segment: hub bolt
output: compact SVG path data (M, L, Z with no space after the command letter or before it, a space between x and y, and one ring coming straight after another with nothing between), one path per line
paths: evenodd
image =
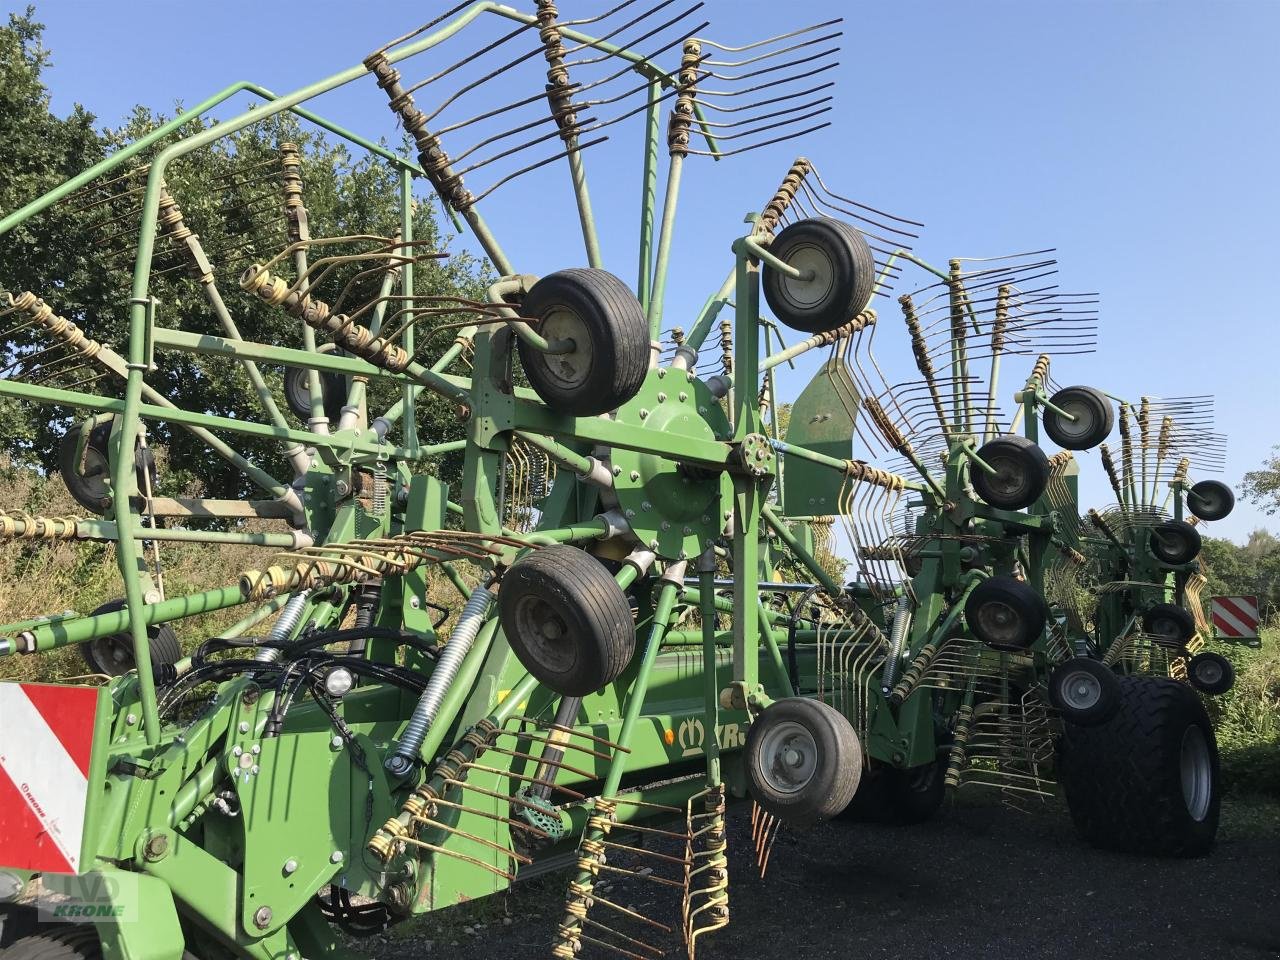
M270 907L266 906L262 906L254 913L253 918L254 925L260 929L266 929L270 924L272 919L273 913Z

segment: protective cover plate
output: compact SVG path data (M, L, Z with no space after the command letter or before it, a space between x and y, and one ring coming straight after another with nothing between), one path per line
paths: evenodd
M860 407L861 397L842 358L832 356L823 366L795 400L785 438L785 443L802 446L825 455L844 460L852 459L853 447L854 417ZM833 469L793 456L785 457L783 471L783 509L789 516L830 515L838 512L843 476Z

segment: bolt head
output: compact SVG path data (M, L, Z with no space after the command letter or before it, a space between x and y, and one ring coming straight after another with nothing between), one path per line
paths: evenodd
M236 757L240 757L243 752L243 748L238 745L233 748L232 755Z
M136 715L132 713L126 715L125 721L127 725L134 725L137 723L138 719Z
M639 471L633 469L629 474L630 480L634 482L639 481L640 477Z
M257 755L261 753L261 748L259 744L253 744L251 748L251 754Z
M639 412L640 419L646 419L649 415L649 409L642 408Z
M250 728L248 721L241 721L238 725L238 729L241 734L244 734L248 732Z
M659 392L657 395L657 401L662 404L667 398L667 394L664 392Z
M168 835L161 833L151 836L147 841L144 848L144 857L147 861L152 862L158 861L167 855L169 844Z
M260 768L258 764L253 764L250 769L250 773L255 776L259 774Z
M334 851L329 858L331 863L338 864L344 860L344 855L342 851Z
M620 466L615 466L612 468L612 472L615 477L621 475L622 469Z
M144 596L144 602L148 604L155 604L161 602L161 597L158 591L154 590L150 590Z
M412 596L410 599L410 604L411 608L416 609L420 609L420 599L416 596Z
M343 737L334 734L330 741L330 746L332 750L341 750L344 744Z
M286 876L294 873L298 868L298 864L297 860L293 858L289 858L283 865L283 872Z
M261 906L253 915L254 926L260 929L265 929L270 925L273 914L271 908L267 906Z

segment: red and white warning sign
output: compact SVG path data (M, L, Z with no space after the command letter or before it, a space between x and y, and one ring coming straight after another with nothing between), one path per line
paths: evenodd
M1259 637L1259 605L1257 596L1222 596L1211 598L1211 617L1216 638L1232 640L1240 639L1253 640Z
M80 866L93 742L100 688L0 682L0 866L53 873L78 873Z

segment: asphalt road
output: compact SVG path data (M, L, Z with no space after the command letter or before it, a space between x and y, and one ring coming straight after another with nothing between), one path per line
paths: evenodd
M747 804L733 808L730 815L731 925L698 941L697 960L741 960L745 958L971 960L1183 960L1280 958L1280 805L1226 811L1217 847L1208 857L1195 860L1154 860L1093 850L1077 839L1064 808L1053 802L1013 811L989 795L974 793L951 801L935 821L915 827L893 827L837 821L803 833L783 831L776 840L765 881L755 874ZM519 884L511 893L421 919L360 945L386 960L440 956L455 960L516 960L549 957L551 940L562 910L566 878L561 874ZM609 898L669 924L678 919L679 893L633 878L613 883ZM685 955L677 937L658 938L672 958ZM588 947L583 959L619 955Z

